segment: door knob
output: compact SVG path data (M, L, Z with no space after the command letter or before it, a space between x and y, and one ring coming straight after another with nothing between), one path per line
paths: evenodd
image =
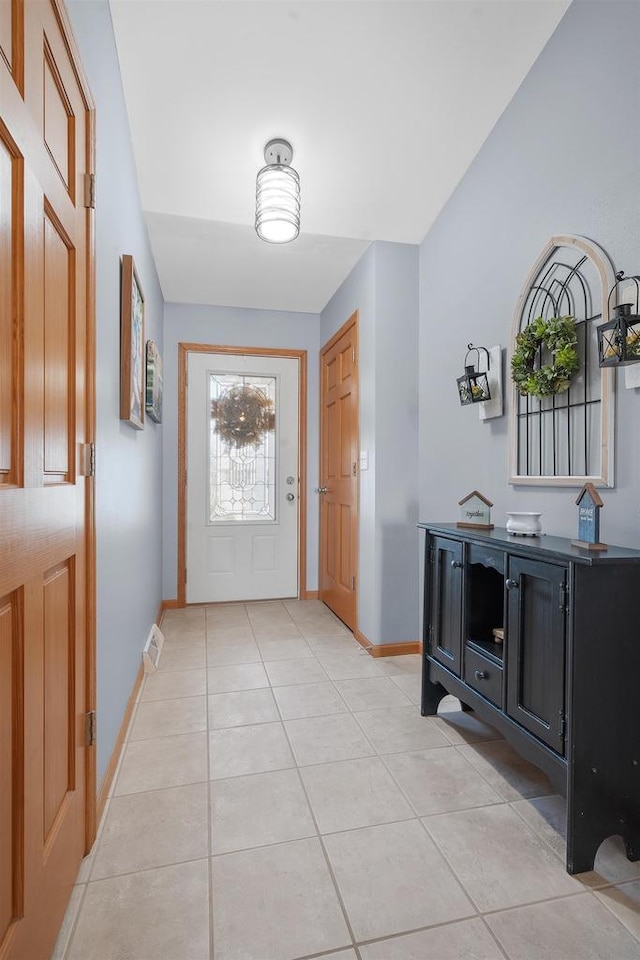
M327 487L317 487L315 491L319 494L325 494L329 491Z
M295 495L292 493L287 493L286 497L287 501L289 501L291 502L295 500Z
M291 476L287 476L286 481L287 484L289 485L293 485L295 481L295 477L290 475Z
M450 564L452 568L456 569L458 568L462 568L463 564L461 561L453 560L451 560Z
M505 582L507 589L517 589L519 585L517 581L513 579L509 578Z
M476 670L475 673L475 677L477 681L485 680L489 678L489 674L485 671Z

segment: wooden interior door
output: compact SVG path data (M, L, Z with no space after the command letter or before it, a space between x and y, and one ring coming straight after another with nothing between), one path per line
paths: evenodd
M87 775L91 781L92 752L85 748L85 723L91 679L92 480L84 475L86 444L92 437L92 216L85 204L85 178L92 162L92 108L75 62L65 13L55 0L1 0L0 5L0 789L0 959L43 960L50 955L91 830L87 815L95 798L87 795Z
M357 350L357 314L355 312L321 351L321 413L320 502L320 597L350 629L355 631L357 624L358 491L359 445Z

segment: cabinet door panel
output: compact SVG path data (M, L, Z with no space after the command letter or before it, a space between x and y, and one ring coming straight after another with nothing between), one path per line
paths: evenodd
M432 581L430 619L432 630L431 655L455 673L460 675L461 665L462 621L462 598L463 546L460 542L437 537L432 540Z
M565 600L567 569L563 566L511 557L509 568L510 581L516 583L509 591L508 614L508 647L507 702L509 715L558 752L564 753L565 628Z

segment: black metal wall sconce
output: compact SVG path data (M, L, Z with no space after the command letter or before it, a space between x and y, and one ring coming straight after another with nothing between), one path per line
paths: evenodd
M467 346L467 352L464 363L464 375L456 380L461 405L483 402L490 400L491 396L487 374L490 369L490 356L488 350L483 347L476 347L470 342ZM483 351L486 357L486 371L477 370L474 364L468 365L467 361L470 353L474 352L476 356L476 364L480 366L480 351Z
M640 276L624 277L624 271L619 271L616 275L616 281L609 294L607 303L609 316L611 316L611 300L615 293L616 302L613 307L614 317L597 327L599 367L613 367L640 362ZM629 284L633 283L635 287L635 302L618 303L618 291L621 283Z

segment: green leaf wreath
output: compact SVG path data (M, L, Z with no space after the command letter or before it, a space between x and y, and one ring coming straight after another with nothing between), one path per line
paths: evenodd
M576 347L577 337L574 318L570 316L545 318L539 317L531 321L525 329L516 336L516 348L511 360L511 376L520 394L534 396L540 399L561 393L569 388L572 375L579 369L580 363ZM552 354L553 362L541 366L538 370L534 367L536 355L543 345Z

